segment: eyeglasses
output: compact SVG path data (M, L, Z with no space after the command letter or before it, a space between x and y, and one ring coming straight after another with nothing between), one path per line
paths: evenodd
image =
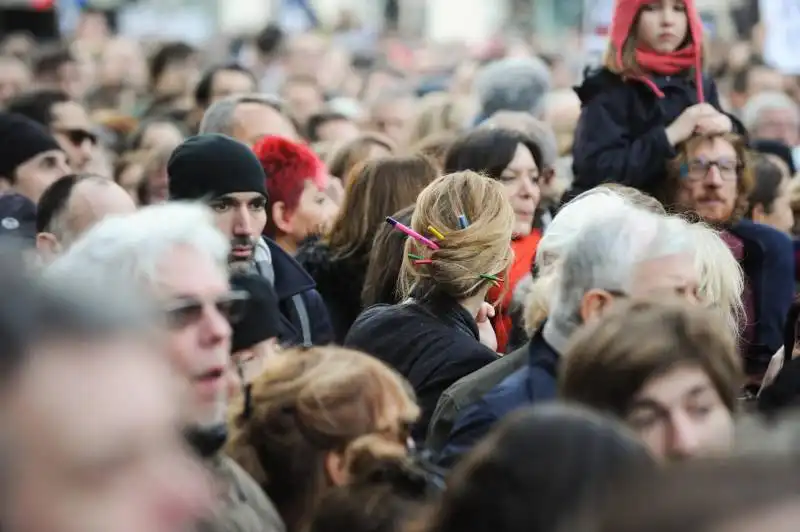
M174 299L164 310L167 317L169 326L174 329L181 329L198 322L203 316L205 310L211 305L232 324L237 322L243 317L249 297L248 293L244 291L231 291L211 301L206 301L193 297L183 297Z
M77 128L62 128L54 130L67 137L69 142L76 146L80 146L87 140L93 145L97 145L97 136L93 133L85 129Z
M736 179L738 175L738 171L743 165L736 159L728 159L710 160L700 158L691 160L681 168L682 178L694 181L705 178L713 167L717 168L721 177L725 181L731 181Z

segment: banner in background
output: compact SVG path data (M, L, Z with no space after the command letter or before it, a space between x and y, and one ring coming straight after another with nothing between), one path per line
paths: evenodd
M800 0L760 0L760 8L761 20L765 27L764 58L768 64L786 74L796 75L800 73L800 31Z

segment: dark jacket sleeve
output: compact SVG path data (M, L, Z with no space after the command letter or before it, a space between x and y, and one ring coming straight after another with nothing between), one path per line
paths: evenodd
M445 468L450 468L456 464L460 457L469 452L492 428L499 418L492 407L484 398L464 409L454 425L444 446L436 458L436 465Z
M316 289L311 289L303 293L303 298L307 307L311 327L312 341L314 345L326 345L334 342L334 333L329 314L326 306L321 296Z
M606 182L618 183L642 190L652 190L660 186L659 180L664 178L666 162L677 154L669 142L664 125L659 125L635 137L629 121L635 120L626 109L625 91L630 89L619 88L598 94L583 107L576 131L573 152L573 170L575 177L575 187L587 190Z

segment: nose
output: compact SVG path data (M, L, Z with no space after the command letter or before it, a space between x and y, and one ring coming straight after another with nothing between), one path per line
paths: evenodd
M236 211L236 216L234 224L234 233L237 235L243 235L250 236L252 233L252 224L248 213L246 208L241 208Z
M535 179L529 176L527 176L522 179L522 183L519 189L519 195L525 198L536 197L540 191L539 186L535 180Z
M699 444L698 434L693 424L687 415L683 411L672 416L667 433L668 440L666 443L667 455L672 458L683 459L691 457L696 454Z
M707 186L712 186L715 188L721 187L723 182L720 170L715 164L709 170L706 176L706 180L705 181Z

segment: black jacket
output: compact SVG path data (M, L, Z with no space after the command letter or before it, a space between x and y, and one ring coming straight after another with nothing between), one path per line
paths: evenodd
M664 98L658 98L649 86L635 80L626 81L605 68L588 75L581 86L575 88L582 104L582 110L575 134L573 149L573 167L574 179L572 187L564 196L564 203L585 191L604 183L618 183L636 188L652 195L662 186L666 177L666 162L678 155L667 139L665 129L687 108L698 103L695 81L685 76L654 77L653 81L664 93ZM704 93L709 104L721 110L717 89L712 79L705 77L704 82ZM746 131L735 118L730 115L735 131L742 134Z
M411 433L417 443L424 442L430 421L440 396L451 385L463 377L498 359L497 354L479 342L479 332L474 318L462 307L454 301L437 300L425 302L404 303L396 305L378 305L368 309L358 317L346 338L345 346L363 351L378 358L394 368L410 382L417 396L422 412L420 420Z
M327 244L316 239L307 242L300 248L296 256L297 260L315 281L317 290L322 298L328 311L334 331L334 340L338 345L343 343L349 329L362 310L361 297L368 261L365 256L349 257L341 259L334 258Z

